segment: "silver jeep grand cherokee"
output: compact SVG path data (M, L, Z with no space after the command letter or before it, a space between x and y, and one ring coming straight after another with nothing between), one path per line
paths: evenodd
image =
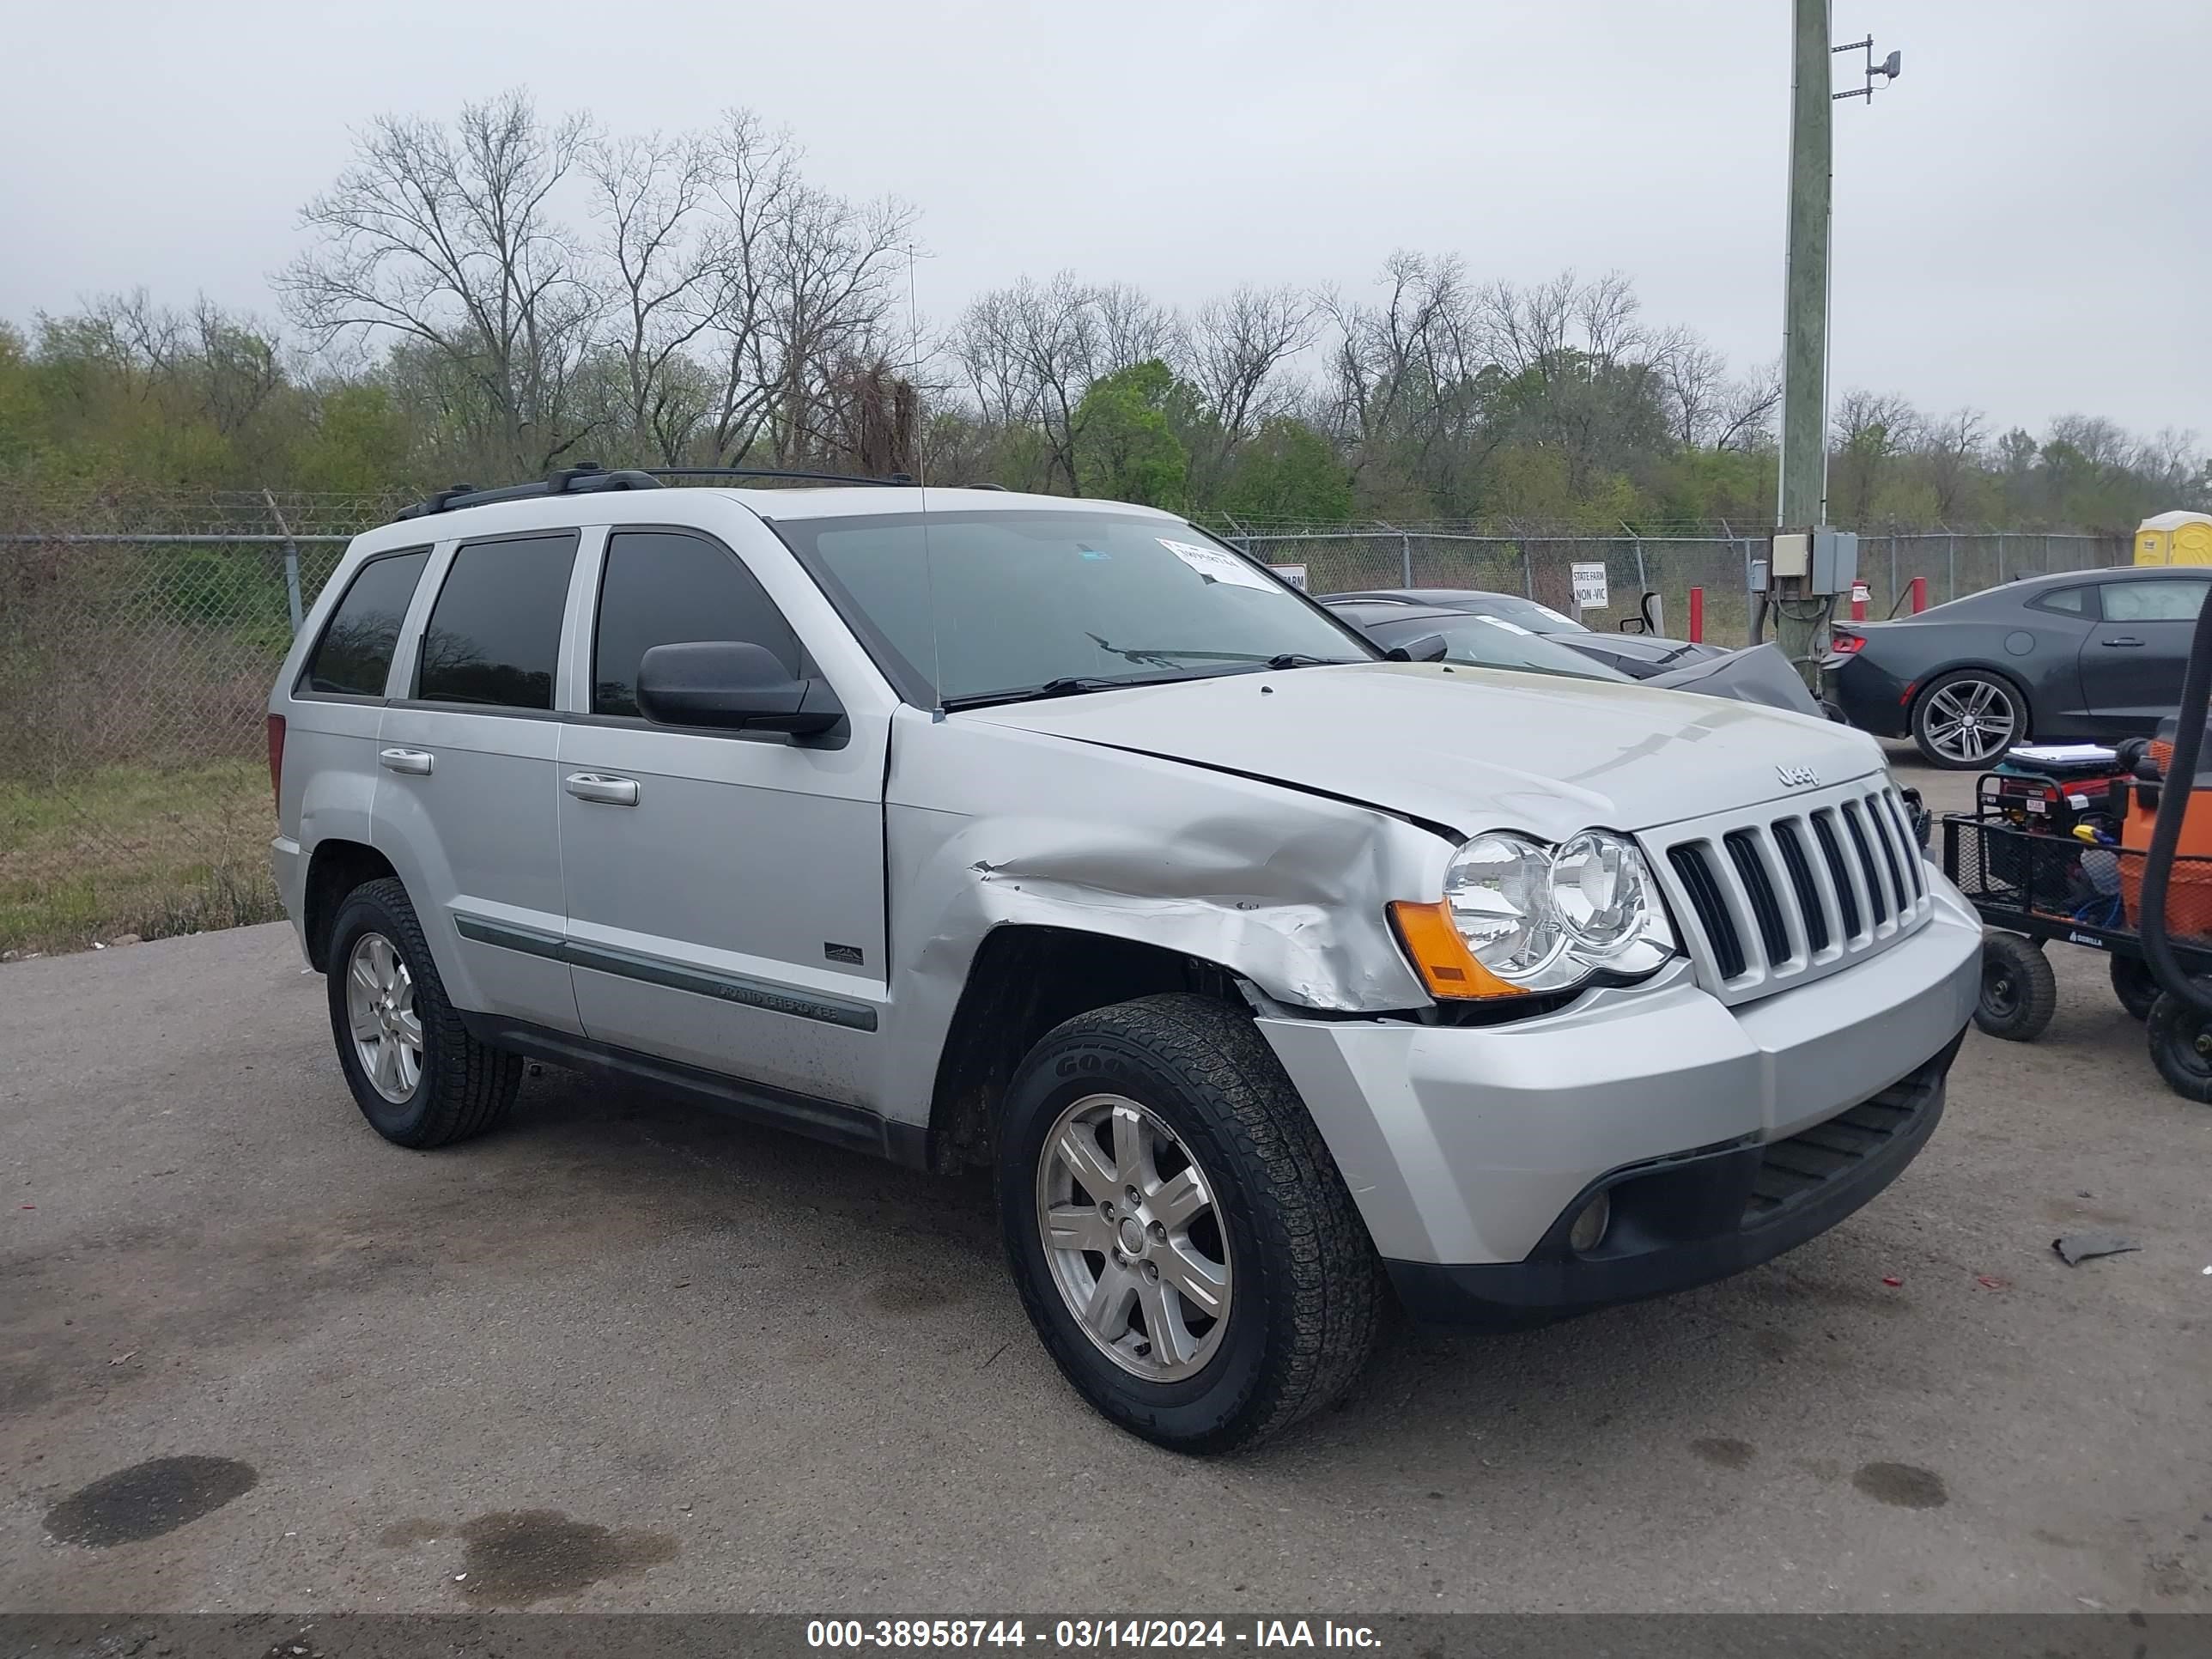
M1826 721L1642 686L1389 659L1264 569L1178 518L1139 507L957 489L660 487L650 476L579 469L533 486L437 497L354 542L282 672L269 721L281 811L276 872L309 962L325 975L339 1060L361 1110L392 1141L434 1147L485 1129L513 1101L526 1056L672 1089L777 1126L934 1169L991 1168L1012 1274L1039 1334L1073 1386L1112 1420L1165 1445L1201 1451L1251 1443L1316 1410L1354 1377L1391 1293L1424 1317L1534 1321L1695 1285L1768 1259L1836 1223L1893 1179L1929 1135L1977 988L1979 932L1972 913L1917 854L1874 742Z

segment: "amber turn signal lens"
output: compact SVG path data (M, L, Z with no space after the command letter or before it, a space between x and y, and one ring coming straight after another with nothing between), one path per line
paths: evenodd
M1523 989L1502 979L1474 960L1444 902L1420 903L1401 901L1390 903L1389 911L1399 940L1427 989L1434 997L1459 1000L1482 999L1528 994Z

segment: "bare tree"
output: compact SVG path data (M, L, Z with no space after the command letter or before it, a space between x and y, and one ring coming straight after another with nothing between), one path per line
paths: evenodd
M899 274L914 254L914 210L892 198L857 204L805 183L798 151L786 133L767 130L750 112L732 111L704 143L714 224L705 251L707 279L699 290L700 341L709 350L714 390L704 430L706 446L717 464L740 463L763 445L777 464L787 464L815 450L836 448L842 404L834 391L854 369L885 356Z
M1188 372L1220 430L1218 465L1271 416L1282 411L1298 394L1286 371L1293 360L1314 341L1317 310L1314 300L1293 288L1246 285L1200 307L1188 335Z
M1830 465L1830 497L1841 522L1863 526L1870 524L1881 485L1889 474L1894 459L1912 445L1922 424L1917 412L1903 397L1856 389L1844 393L1832 418L1833 448Z
M1771 439L1774 418L1780 405L1782 392L1781 360L1778 356L1745 376L1729 384L1721 403L1711 447L1717 450L1759 448Z
M1320 301L1339 334L1331 355L1328 400L1333 424L1350 451L1356 476L1386 454L1402 454L1409 474L1429 477L1437 451L1467 435L1474 406L1471 395L1480 363L1476 353L1473 292L1457 256L1435 258L1401 249L1385 262L1382 279L1388 295L1381 305L1349 301L1332 292Z
M653 135L594 142L584 152L583 167L594 189L594 211L602 226L602 252L612 292L608 319L608 337L622 367L628 442L635 453L671 467L678 465L712 405L713 386L685 353L708 327L712 313L703 301L714 276L713 229L708 214L717 178L718 153L696 135Z
M1569 270L1547 281L1523 287L1504 283L1487 284L1477 297L1476 319L1483 349L1508 380L1510 415L1516 435L1556 447L1565 462L1569 488L1578 495L1586 491L1600 472L1620 470L1632 456L1663 444L1667 419L1662 378L1667 349L1642 324L1638 301L1627 277L1617 272L1585 283Z
M1100 351L1096 374L1112 374L1144 362L1159 360L1180 369L1185 349L1184 327L1175 312L1159 305L1140 289L1127 283L1109 283L1091 289L1091 303L1096 314Z
M1032 428L1042 443L1044 488L1063 485L1069 494L1079 494L1076 453L1079 434L1076 412L1085 392L1107 358L1105 330L1093 290L1065 270L1043 285L1026 277L1010 287L981 295L967 307L954 333L951 345L986 420L1002 426Z
M732 109L708 139L715 221L709 252L710 278L701 310L704 342L711 345L715 393L708 430L708 447L715 465L743 462L757 436L772 390L757 379L756 367L763 354L760 336L768 325L775 277L774 246L803 188L798 153L787 133L766 130L751 112Z
M787 465L835 447L832 387L854 363L879 361L889 355L896 280L912 255L914 210L894 198L859 204L808 186L795 193L770 242L769 283L763 325L755 334L754 379L769 394L763 406L763 429L776 464Z
M595 423L569 409L570 382L591 355L600 301L574 239L555 216L551 198L569 175L591 135L588 118L576 114L547 126L523 91L464 107L453 131L420 119L380 116L356 137L356 157L331 188L308 203L301 218L316 242L276 279L291 313L320 342L357 330L418 342L472 386L489 408L509 465L540 471L571 449Z
M1928 480L1934 491L1937 520L1947 522L1959 516L1967 501L1967 494L1980 476L1988 438L1986 418L1978 410L1961 408L1938 422L1926 423L1919 432L1919 451L1924 461Z
M1685 449L1704 448L1710 444L1719 424L1731 385L1726 357L1689 329L1670 330L1656 342L1654 364L1665 399L1670 431L1676 444Z

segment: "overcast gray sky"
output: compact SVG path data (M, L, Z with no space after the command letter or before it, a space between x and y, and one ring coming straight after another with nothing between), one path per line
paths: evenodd
M503 0L380 5L121 0L74 5L6 0L7 96L0 101L0 314L18 320L129 287L274 312L266 276L297 248L296 209L346 161L351 127L381 111L448 117L465 100L526 84L549 113L586 106L616 130L687 127L739 103L796 131L817 181L859 196L896 192L922 210L921 307L944 319L972 292L1028 272L1133 281L1182 306L1246 278L1361 288L1395 246L1461 253L1476 276L1532 280L1565 266L1629 272L1654 320L1692 324L1742 365L1773 356L1779 339L1788 80L1788 0L1220 0L744 6L726 0L658 0L648 7ZM2203 297L2212 277L2212 132L2196 80L2212 52L2212 7L2199 0L1834 0L1834 36L1903 51L1905 72L1892 90L1837 106L1832 389L1899 390L1931 411L1972 404L2004 426L2077 410L2212 435L2212 346Z

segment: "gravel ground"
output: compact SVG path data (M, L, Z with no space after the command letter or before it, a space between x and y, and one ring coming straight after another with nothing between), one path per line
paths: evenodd
M2054 946L2062 1011L2037 1045L1968 1038L1938 1136L1897 1185L1841 1227L1769 1267L1692 1294L1508 1338L1401 1329L1342 1408L1254 1455L1182 1461L1119 1434L1082 1408L1031 1340L999 1261L985 1189L905 1171L548 1071L502 1132L453 1152L409 1155L379 1142L350 1105L331 1054L320 993L280 925L0 967L0 1607L15 1610L632 1608L921 1613L1084 1609L2212 1610L2212 1112L2167 1093L2092 954ZM2141 1249L2068 1268L2050 1242L2083 1226L2124 1230ZM1961 786L1901 765L1940 802Z

